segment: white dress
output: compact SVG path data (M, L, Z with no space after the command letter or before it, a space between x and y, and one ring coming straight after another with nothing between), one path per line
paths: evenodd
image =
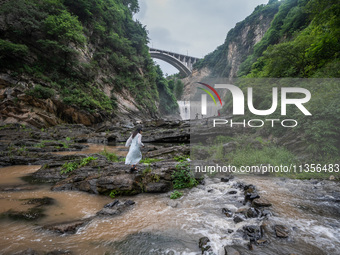
M127 155L125 160L125 164L135 165L136 164L142 159L142 154L140 148L142 146L144 146L142 142L141 141L142 135L138 133L132 140L132 135L130 136L125 145L126 147L130 146L129 151Z

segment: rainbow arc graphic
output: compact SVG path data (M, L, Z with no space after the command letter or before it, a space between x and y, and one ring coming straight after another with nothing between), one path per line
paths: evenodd
M205 94L202 94L201 99L201 111L202 115L207 115L207 98ZM201 82L197 82L197 83L202 85L210 89L217 97L222 107L222 102L220 97L216 90L211 86L207 84ZM198 89L200 89L207 93L212 99L215 105L217 105L217 103L213 95L209 90L202 88L198 87Z

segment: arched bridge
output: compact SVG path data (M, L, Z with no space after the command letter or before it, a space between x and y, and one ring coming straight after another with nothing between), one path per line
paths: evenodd
M193 64L199 60L199 58L189 56L176 53L168 51L156 49L155 48L151 48L150 47L149 52L152 58L156 58L164 61L170 64L179 70L180 74L186 77L190 75L192 72L193 68Z

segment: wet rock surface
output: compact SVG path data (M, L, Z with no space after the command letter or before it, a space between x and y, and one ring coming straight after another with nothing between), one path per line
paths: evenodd
M230 218L231 217L233 216L233 212L231 210L224 208L222 209L222 213L226 215L226 217Z
M202 254L213 254L213 252L210 245L209 246L210 241L208 237L203 237L199 239L199 247L202 252Z
M276 236L282 238L287 238L289 235L289 230L287 226L279 225L275 225L274 228Z
M120 195L131 195L143 192L156 193L163 193L172 189L172 180L171 176L177 162L172 159L176 157L186 157L190 152L188 146L184 144L175 146L148 146L145 142L152 141L162 142L175 141L185 141L188 133L188 124L184 122L149 121L145 123L145 128L143 132L143 141L146 145L143 156L149 158L156 158L163 161L147 165L139 164L138 172L130 173L130 166L124 164L124 158L118 158L120 162L111 162L105 156L98 154L57 155L52 153L58 151L67 151L82 150L88 146L77 142L86 142L93 141L107 143L109 139L112 142L125 141L131 134L131 127L122 127L116 128L108 125L104 125L96 129L87 127L81 124L57 126L45 129L39 129L16 124L4 126L0 130L0 145L3 149L0 154L0 166L21 165L42 165L41 169L25 179L31 182L45 182L54 183L52 190L56 191L67 190L75 190L98 194L109 194L113 189ZM70 172L65 164L79 164L90 156L97 159L84 167L76 167Z
M48 225L43 226L43 229L55 232L59 234L72 234L76 233L79 228L84 226L89 223L92 218L87 218L89 219L77 220L76 220L68 222L56 223Z
M47 252L39 251L33 250L35 249L28 248L28 249L14 253L12 254L15 255L70 255L75 254L70 251L66 250L55 250Z
M46 215L45 213L46 207L55 203L55 199L48 197L44 197L42 198L38 198L22 199L21 201L21 205L28 205L29 207L28 209L24 210L15 210L11 209L7 211L0 214L0 218L9 218L13 220L17 220L34 221L40 219Z
M104 208L98 212L97 213L96 215L99 216L117 216L123 213L136 203L135 202L131 200L128 200L123 203L118 200L116 200L104 206Z
M74 190L83 191L96 194L109 194L112 190L116 191L118 195L132 195L144 192L153 193L161 193L169 191L172 187L172 179L171 175L175 168L175 162L161 162L153 163L148 166L144 165L138 167L139 172L130 173L130 169L131 167L122 163L116 163L108 162L100 155L95 156L99 158L88 166L86 166L75 170L69 174L60 174L61 166L42 168L33 174L33 179L41 181L52 181L56 182L52 188L53 191Z
M240 255L240 253L235 249L231 247L224 247L225 255Z
M254 207L270 207L272 204L267 200L263 198L258 198L254 199L252 203Z

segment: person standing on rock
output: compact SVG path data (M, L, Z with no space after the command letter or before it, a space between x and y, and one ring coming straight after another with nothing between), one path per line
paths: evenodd
M144 145L141 141L142 137L142 128L140 127L138 127L131 135L124 146L129 147L130 145L129 151L127 155L125 160L125 164L128 164L132 166L131 169L131 171L137 171L136 166L142 158L142 155L140 147L144 147Z

